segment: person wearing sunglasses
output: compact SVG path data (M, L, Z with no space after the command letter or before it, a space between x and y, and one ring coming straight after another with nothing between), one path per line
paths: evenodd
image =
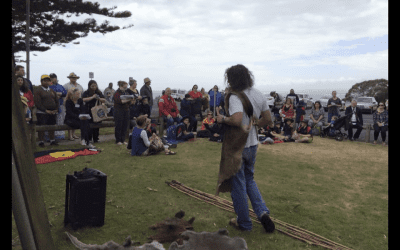
M382 140L382 145L386 147L385 139L386 141L386 133L388 126L388 114L387 110L384 110L385 106L383 102L380 102L378 107L376 111L374 112L373 116L374 136L374 140L373 144L376 145L379 134L380 132Z

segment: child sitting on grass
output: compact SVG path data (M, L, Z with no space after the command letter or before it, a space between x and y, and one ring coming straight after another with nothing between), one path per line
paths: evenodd
M297 134L296 132L293 136L293 138L297 144L299 142L302 143L308 143L312 142L313 139L312 130L310 126L308 126L308 120L302 120L299 127L297 130Z
M194 132L190 132L190 128L189 130L190 124L190 120L188 116L186 116L182 118L182 121L184 125L181 133L177 134L177 140L182 140L186 141L190 139L194 138L194 136L198 133Z

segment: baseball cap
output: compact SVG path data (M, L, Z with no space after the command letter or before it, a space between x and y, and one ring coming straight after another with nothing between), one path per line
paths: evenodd
M46 79L44 78L49 78L50 80L50 76L46 74L44 74L41 76L41 80Z

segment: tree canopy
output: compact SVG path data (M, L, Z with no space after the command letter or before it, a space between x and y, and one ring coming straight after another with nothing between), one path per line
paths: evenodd
M118 30L120 26L111 26L107 20L102 23L99 26L94 18L88 18L81 22L68 22L67 19L73 15L78 16L82 14L96 14L116 18L126 18L131 16L131 11L112 12L118 7L106 8L100 8L99 2L82 2L82 0L30 0L30 51L48 51L52 45L60 45L72 42L78 38L87 36L89 32L99 32L104 34ZM26 33L26 0L12 0L12 50L13 54L20 51L26 51L25 37ZM133 23L122 28L123 29L132 27Z
M388 81L385 79L375 79L377 80L373 80L363 81L364 82L354 84L352 87L348 92L343 100L346 101L350 101L354 98L360 97L363 96L373 97L375 98L377 102L385 101L385 99L388 99Z

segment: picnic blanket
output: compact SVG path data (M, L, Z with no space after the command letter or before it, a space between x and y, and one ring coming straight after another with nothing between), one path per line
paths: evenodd
M34 153L35 161L36 164L42 164L65 160L70 159L72 159L78 156L88 155L92 155L100 153L100 151L92 151L85 148L81 148L77 149L73 149L59 150L60 149L52 150L42 151Z

